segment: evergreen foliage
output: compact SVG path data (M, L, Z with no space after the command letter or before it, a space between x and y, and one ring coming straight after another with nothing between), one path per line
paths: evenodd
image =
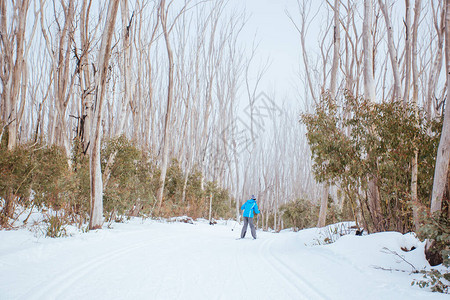
M287 203L281 206L280 209L284 223L286 227L292 227L296 231L301 229L308 228L316 226L318 217L319 206L315 205L307 200L301 199L297 199L297 200Z
M301 119L307 128L307 137L312 153L313 171L317 180L321 182L328 181L338 186L351 205L354 212L359 209L364 219L365 227L370 226L374 230L394 230L405 233L413 229L410 185L411 181L411 162L416 148L419 152L418 162L419 166L418 194L420 205L428 207L433 177L434 164L441 128L438 124L427 124L425 117L416 118L413 110L398 102L373 103L362 98L356 98L347 93L345 97L345 103L341 108L327 95L323 96L314 113L302 115ZM374 177L378 183L381 200L381 210L384 222L379 228L375 228L367 201L368 183L370 177Z
M34 169L31 162L30 156L31 152L29 148L24 145L16 148L12 151L7 151L6 142L2 141L0 148L0 201L1 199L0 224L1 227L9 228L14 218L14 211L18 203L28 207L28 200L30 197L30 188L32 181L32 173Z
M61 147L43 145L38 143L21 145L11 151L7 151L7 133L0 144L0 228L10 228L17 217L15 212L18 205L25 208L37 208L46 214L47 236L54 237L64 236L64 226L68 224L77 224L80 228L88 221L90 206L89 158L78 139L75 140L72 149L72 155L69 159ZM209 214L209 197L212 196L212 218L228 218L233 215L234 203L231 199L227 190L219 187L216 183L205 181L203 190L201 173L195 169L189 173L185 184L186 174L176 160L172 160L168 170L164 194L163 208L158 213L154 210L156 203L155 195L159 184L159 171L153 158L122 136L118 138L104 141L101 152L103 176L110 156L115 155L113 162L110 166L109 178L104 181L104 207L105 221L120 221L129 216L154 216L169 217L183 215L207 218ZM185 201L181 200L185 188Z
M155 171L155 167L152 163L148 155L139 150L129 141L123 137L110 140L104 143L101 154L102 160L102 174L104 174L106 165L109 157L115 153L114 163L111 167L110 177L104 190L104 202L103 200L104 210L108 221L114 221L124 215L133 216L137 216L142 209L148 210L153 200L153 191L156 191L157 184L157 180L153 175Z

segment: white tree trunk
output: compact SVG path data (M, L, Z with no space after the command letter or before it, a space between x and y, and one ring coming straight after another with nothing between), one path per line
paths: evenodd
M418 123L419 114L418 107L419 77L417 63L417 57L418 47L417 43L418 33L418 28L421 10L421 0L416 0L415 5L415 11L413 27L412 44L412 61L411 61L413 77L413 93L412 104ZM413 222L415 226L416 232L420 226L418 208L419 210L418 190L418 151L417 147L414 151L414 155L412 159L411 182L411 198L413 205ZM420 124L415 124L418 126Z
M395 49L393 37L393 30L388 10L383 0L378 0L381 9L384 17L387 30L388 44L389 58L390 56L391 63L394 79L394 90L393 99L397 99L401 97L401 85L400 76L397 57L397 50Z
M447 179L450 157L450 106L447 96L447 102L445 108L444 119L440 141L437 154L434 176L430 212L433 213L441 210L442 206L442 200L444 195L447 182ZM447 95L450 95L450 0L446 0L446 9L445 46L446 70L447 74Z
M330 94L334 102L335 101L337 86L337 73L339 68L340 46L340 19L339 10L340 0L335 0L334 11L334 34L333 45L334 43L333 52L333 59L331 72L330 85Z
M92 141L90 160L90 180L91 196L90 229L94 229L101 228L103 223L103 191L100 158L101 139L102 131L101 125L102 121L102 112L106 89L106 79L111 53L111 42L115 24L119 1L111 0L109 2L103 34L98 59L98 69L99 67L98 77L96 81L97 85L97 89L95 113L94 121L91 134Z
M334 104L336 100L337 82L337 78L339 66L340 48L340 21L339 10L340 0L336 0L333 8L334 12L334 32L333 43L334 45L332 66L330 80L330 96ZM318 220L317 227L324 227L326 222L326 218L327 212L328 197L330 186L329 182L325 182L324 186L324 190L321 198L321 202Z
M170 42L169 33L169 28L167 28L167 13L165 5L165 0L161 0L160 4L160 8L159 14L163 31L166 47L168 58L169 67L168 78L168 87L167 100L165 120L164 127L164 135L162 160L161 169L161 173L159 183L159 188L157 196L158 205L160 211L162 205L164 190L166 176L169 157L170 136L170 132L169 128L171 123L171 112L172 108L174 84L173 80L174 74L173 76L174 69L173 54Z
M405 7L406 11L405 20L405 31L406 29L405 38L405 81L403 101L405 107L409 101L410 84L411 70L411 47L412 43L411 38L411 9L410 0L405 0Z
M328 203L329 185L327 181L324 185L323 193L321 199L320 211L318 220L317 227L324 227L326 224L327 204Z
M120 0L122 24L123 46L123 58L122 67L124 76L123 77L123 81L124 93L121 105L122 105L120 114L118 117L119 121L119 125L117 129L114 134L115 138L121 136L123 133L125 122L127 118L127 108L131 99L131 56L130 54L131 50L130 37L131 23L129 23L128 5L128 0ZM111 173L111 169L113 165L118 152L116 149L115 151L111 153L108 159L105 169L103 179L103 189L106 189Z
M438 39L436 53L432 55L433 66L431 70L427 85L426 108L426 117L428 122L431 121L432 115L432 105L435 95L435 89L437 85L437 81L436 78L439 78L441 72L443 60L443 49L445 30L445 5L444 3L439 15L439 10L436 10L435 16L433 18ZM437 19L440 14L440 20L438 25ZM432 7L434 7L433 2L432 3Z
M372 0L364 0L363 40L364 62L364 94L365 98L373 102L377 101L376 100L375 83L374 79L373 60L374 47L373 46L372 28L373 10L373 4ZM369 206L374 224L378 231L378 225L380 221L380 201L377 182L373 175L369 175L368 190L368 198Z
M373 40L371 30L372 32L373 6L372 0L364 0L364 11L363 34L364 68L364 97L372 101L376 101L375 83L374 79L373 60Z
M8 43L11 48L5 53L0 54L3 55L8 55L9 69L10 74L8 79L2 77L3 86L3 90L2 94L5 107L4 108L5 114L4 119L8 128L9 135L7 149L11 150L16 147L17 143L18 119L17 105L18 101L24 67L25 31L26 27L27 13L29 6L29 0L22 0L14 5L13 9L18 11L13 13L17 23L12 34L16 37L9 37L7 33L6 20L7 8L3 0L0 6L2 16L1 27L4 44ZM15 49L13 49L13 44L10 42L15 40Z

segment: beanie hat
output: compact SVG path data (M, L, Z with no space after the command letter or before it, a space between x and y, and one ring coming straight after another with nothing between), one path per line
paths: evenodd
M254 195L253 196L252 194L251 199L255 199L254 200L256 199Z

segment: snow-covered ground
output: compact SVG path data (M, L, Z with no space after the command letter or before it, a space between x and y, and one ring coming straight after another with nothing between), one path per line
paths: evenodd
M276 233L258 231L258 239L254 240L248 235L246 239L236 240L240 231L239 225L232 231L234 222L221 222L213 227L202 221L191 224L162 222L136 219L124 224L114 224L114 228L75 234L70 237L54 239L40 237L26 229L11 231L0 231L0 299L247 299L449 299L447 295L437 294L410 285L412 280L422 276L418 274L409 274L413 267L385 249L396 252L417 268L429 266L423 256L423 245L411 235L403 235L393 232L375 234L361 237L352 235L342 237L334 244L317 246L318 229L308 229L296 233L288 230ZM417 247L411 252L403 252L400 247ZM382 270L378 268L403 270L407 272Z

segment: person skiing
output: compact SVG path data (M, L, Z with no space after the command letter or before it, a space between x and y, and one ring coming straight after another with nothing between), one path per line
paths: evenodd
M244 238L246 234L248 224L250 224L251 233L253 237L253 239L256 239L256 232L255 227L253 223L253 218L254 214L259 214L260 212L254 195L252 195L251 198L244 203L241 208L243 211L244 224L241 233L241 238Z

